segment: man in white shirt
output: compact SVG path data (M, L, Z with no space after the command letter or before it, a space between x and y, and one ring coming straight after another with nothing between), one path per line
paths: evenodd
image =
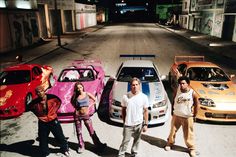
M149 104L148 99L146 95L140 91L141 81L137 78L133 78L131 81L131 91L124 95L121 103L122 109L122 116L124 124L123 133L123 139L119 149L118 157L124 157L127 149L127 147L131 138L132 135L134 139L133 144L131 150L131 156L133 157L137 156L139 144L141 136L142 131L145 132L147 131L148 119L148 106Z

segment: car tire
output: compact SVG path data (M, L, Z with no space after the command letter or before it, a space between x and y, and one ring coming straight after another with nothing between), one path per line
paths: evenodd
M25 109L28 110L30 102L33 100L32 95L31 93L28 93L25 99Z

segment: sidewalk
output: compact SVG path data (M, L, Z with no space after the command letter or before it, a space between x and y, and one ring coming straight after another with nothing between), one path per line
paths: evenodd
M60 46L58 46L58 42L57 37L53 37L52 39L44 39L46 40L41 39L39 42L29 47L24 48L17 50L0 54L0 70L1 70L6 67L9 66L17 64L16 60L16 56L19 55L20 55L23 57L23 61L20 63L27 63L45 55L49 54L58 49L60 49ZM91 27L81 30L73 32L69 32L62 35L61 36L61 45L64 46L73 42L76 37L84 38L86 36L91 32L97 31L97 30L102 28L105 25L98 25Z
M158 24L156 24L156 25L166 29L179 35L183 37L188 40L192 41L192 42L201 46L203 46L212 52L223 57L225 57L231 60L235 65L236 67L236 42L231 41L227 41L223 40L223 39L208 35L203 34L189 30L180 28L178 27L170 26L166 26Z

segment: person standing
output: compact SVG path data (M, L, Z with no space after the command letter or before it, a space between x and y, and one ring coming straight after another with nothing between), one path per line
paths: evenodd
M91 93L87 92L85 92L83 84L81 82L77 82L74 87L74 90L73 95L71 99L71 103L75 109L75 114L74 114L76 130L78 141L78 145L77 153L82 153L85 147L84 142L82 135L82 121L84 121L84 123L96 147L96 151L101 152L105 151L103 150L108 146L104 143L101 143L93 127L91 117L90 119L89 111L89 107L90 103L89 100L92 99L95 103L96 99Z
M179 76L178 82L179 86L176 93L174 97L173 111L172 112L173 114L171 124L171 128L169 136L167 141L167 145L165 146L165 150L168 151L170 150L175 142L175 137L178 130L181 126L182 126L185 143L189 149L189 153L191 157L195 157L196 156L194 140L194 134L193 129L194 119L193 119L196 115L197 111L197 107L198 101L196 94L189 86L190 82L189 78L185 76L181 76L180 78Z
M130 82L131 86L131 91L124 95L121 103L122 109L122 116L124 125L123 130L123 139L119 149L118 156L119 157L124 157L127 149L127 147L131 138L132 135L134 139L133 144L131 150L131 156L134 157L138 155L138 150L142 131L145 132L147 131L148 121L148 104L149 106L148 98L145 94L140 91L141 82L138 78L134 77Z
M50 132L53 132L52 133L58 142L59 142L61 150L65 156L69 157L70 156L68 144L66 139L63 133L63 131L59 121L57 119L57 111L59 108L61 104L61 100L56 96L51 94L46 94L43 87L42 86L38 86L35 90L38 97L38 98L34 99L29 105L29 110L33 112L38 118L38 133L40 150L43 156L47 157L50 153L48 145L48 137Z

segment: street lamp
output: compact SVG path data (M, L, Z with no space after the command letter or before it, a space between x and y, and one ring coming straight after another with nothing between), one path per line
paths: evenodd
M57 1L58 0L54 0L56 14L57 28L57 32L58 46L61 46L61 40L60 36L61 34L61 18L59 17L61 17L59 13L58 15Z

